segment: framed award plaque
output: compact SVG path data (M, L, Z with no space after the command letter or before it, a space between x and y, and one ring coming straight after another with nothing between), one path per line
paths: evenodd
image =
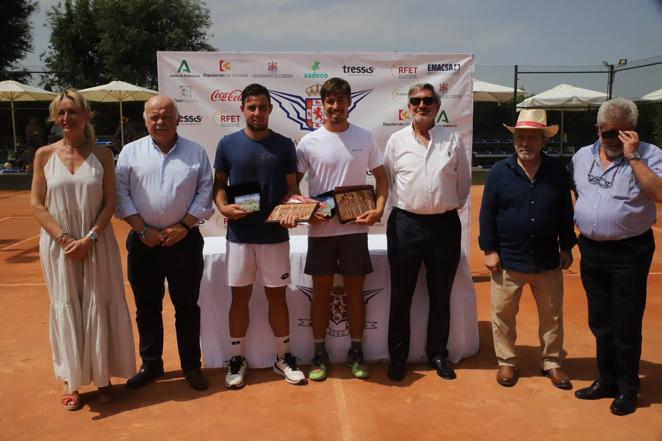
M376 208L374 188L370 185L361 185L359 186L354 186L336 187L333 196L340 223L347 223L354 220L365 212Z
M313 216L319 206L319 202L308 202L304 203L288 203L276 205L267 218L266 222L280 222L285 217L289 215L294 215L297 222L308 222Z

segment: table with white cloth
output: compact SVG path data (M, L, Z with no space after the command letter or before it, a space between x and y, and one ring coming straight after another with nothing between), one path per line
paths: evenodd
M226 245L225 237L205 237L204 253L204 273L201 282L199 304L201 311L201 344L205 367L222 367L229 361L231 352L228 319L231 300L231 289L227 285L225 257ZM385 235L369 235L368 242L374 271L366 276L363 293L366 306L366 314L363 349L367 361L388 361L387 337L390 302L390 278ZM290 351L305 364L312 360L314 347L310 317L312 294L312 278L304 273L308 236L290 236L291 281L286 291L290 326ZM450 361L457 362L478 352L479 346L475 292L466 256L462 253L452 292L450 331L448 346ZM260 368L270 367L274 364L275 340L268 321L268 306L259 271L250 302L250 322L244 345L246 357L251 367ZM329 323L326 341L331 361L335 363L345 361L350 342L347 314L346 294L342 284L342 277L335 275L332 296L329 307ZM428 298L423 265L412 303L411 318L411 340L409 361L426 361L425 344L427 330Z

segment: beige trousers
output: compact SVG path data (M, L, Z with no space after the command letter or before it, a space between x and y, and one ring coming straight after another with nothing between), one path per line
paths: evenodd
M546 370L559 367L565 354L563 347L563 284L561 268L538 273L528 273L506 270L492 274L491 283L491 317L494 345L499 365L517 366L517 356L515 350L515 343L517 335L516 326L516 318L519 308L519 303L524 285L528 283L531 288L537 307L539 321L539 337L542 350L542 368Z

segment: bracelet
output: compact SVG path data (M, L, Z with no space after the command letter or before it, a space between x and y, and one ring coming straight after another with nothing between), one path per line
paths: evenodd
M180 225L188 231L192 228L182 220L181 222L180 220L178 224Z
M61 245L62 245L62 243L66 237L69 237L68 233L65 231L63 231L56 239L57 242Z
M92 230L90 230L85 237L86 237L92 240L93 243L96 243L98 239L99 235L95 232Z

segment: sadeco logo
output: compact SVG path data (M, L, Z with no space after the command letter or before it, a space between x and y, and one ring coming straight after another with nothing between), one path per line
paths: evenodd
M306 89L307 98L297 95L289 93L271 90L270 91L272 99L277 102L280 108L284 111L287 118L297 124L300 130L312 131L324 124L323 105L319 95L320 84L317 84ZM353 111L361 100L362 100L374 89L369 89L351 93L351 105L349 109L349 114Z
M320 61L318 60L314 60L311 66L311 72L304 73L304 78L309 79L324 79L328 78L328 73L324 72L319 72L320 68Z
M203 119L202 115L179 115L179 119L178 120L180 124L196 125L201 123Z

